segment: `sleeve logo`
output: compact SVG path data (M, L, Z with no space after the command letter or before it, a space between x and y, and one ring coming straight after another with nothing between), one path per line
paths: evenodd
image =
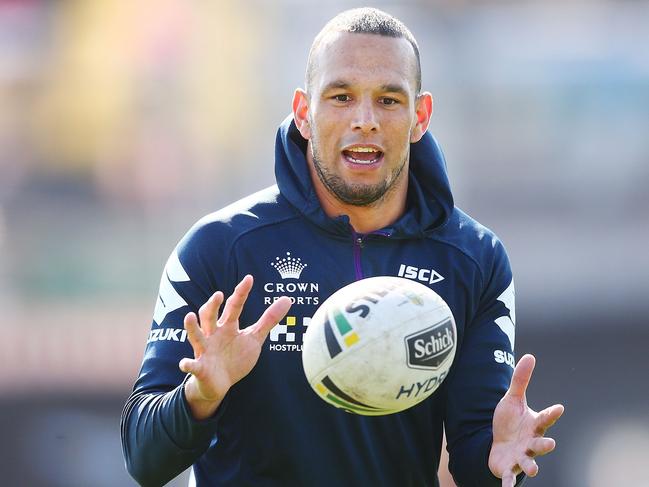
M182 307L187 305L187 303L174 288L172 282L186 282L191 280L182 265L180 261L176 250L174 250L167 262L161 278L159 293L154 312L154 322L160 326L168 314Z
M514 350L515 334L515 292L514 283L513 279L509 285L497 299L498 301L502 302L509 312L509 316L503 316L496 319L495 322L498 326L507 336L510 342L512 352Z

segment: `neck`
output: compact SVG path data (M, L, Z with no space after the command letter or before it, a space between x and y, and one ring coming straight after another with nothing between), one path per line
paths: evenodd
M404 168L398 179L385 195L371 205L361 206L345 203L339 199L327 189L316 173L310 147L307 150L307 160L311 179L317 196L326 215L333 218L343 215L347 215L354 230L358 233L369 233L390 225L405 213L408 185L408 167Z

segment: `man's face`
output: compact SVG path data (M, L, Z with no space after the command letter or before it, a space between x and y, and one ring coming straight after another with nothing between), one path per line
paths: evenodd
M313 62L314 70L309 88L306 136L310 141L311 159L318 177L330 193L346 204L366 206L379 201L395 184L407 175L410 142L418 141L422 133L412 134L417 121L416 107L417 97L415 84L416 62L413 49L406 39L367 34L335 33L330 35L318 49Z

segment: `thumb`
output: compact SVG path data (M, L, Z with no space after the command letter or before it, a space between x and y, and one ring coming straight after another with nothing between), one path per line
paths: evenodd
M518 362L515 368L507 394L517 399L520 399L524 397L532 375L535 365L535 357L530 354L525 354Z
M514 487L516 482L516 477L513 471L509 470L505 472L504 473L502 479L502 487Z
M179 369L183 372L188 374L197 375L200 373L200 364L197 360L188 358L182 358L179 363Z
M292 304L290 298L283 296L269 306L264 312L258 321L253 326L251 330L254 334L259 336L263 340L264 340L272 328L281 320L286 316Z

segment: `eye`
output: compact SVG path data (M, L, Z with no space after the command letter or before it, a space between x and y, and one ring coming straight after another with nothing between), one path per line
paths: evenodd
M384 105L389 106L395 105L399 103L399 101L393 98L388 97L384 97L380 99L380 103Z
M345 94L339 94L333 96L332 99L338 102L345 103L351 101L351 97L349 95Z

